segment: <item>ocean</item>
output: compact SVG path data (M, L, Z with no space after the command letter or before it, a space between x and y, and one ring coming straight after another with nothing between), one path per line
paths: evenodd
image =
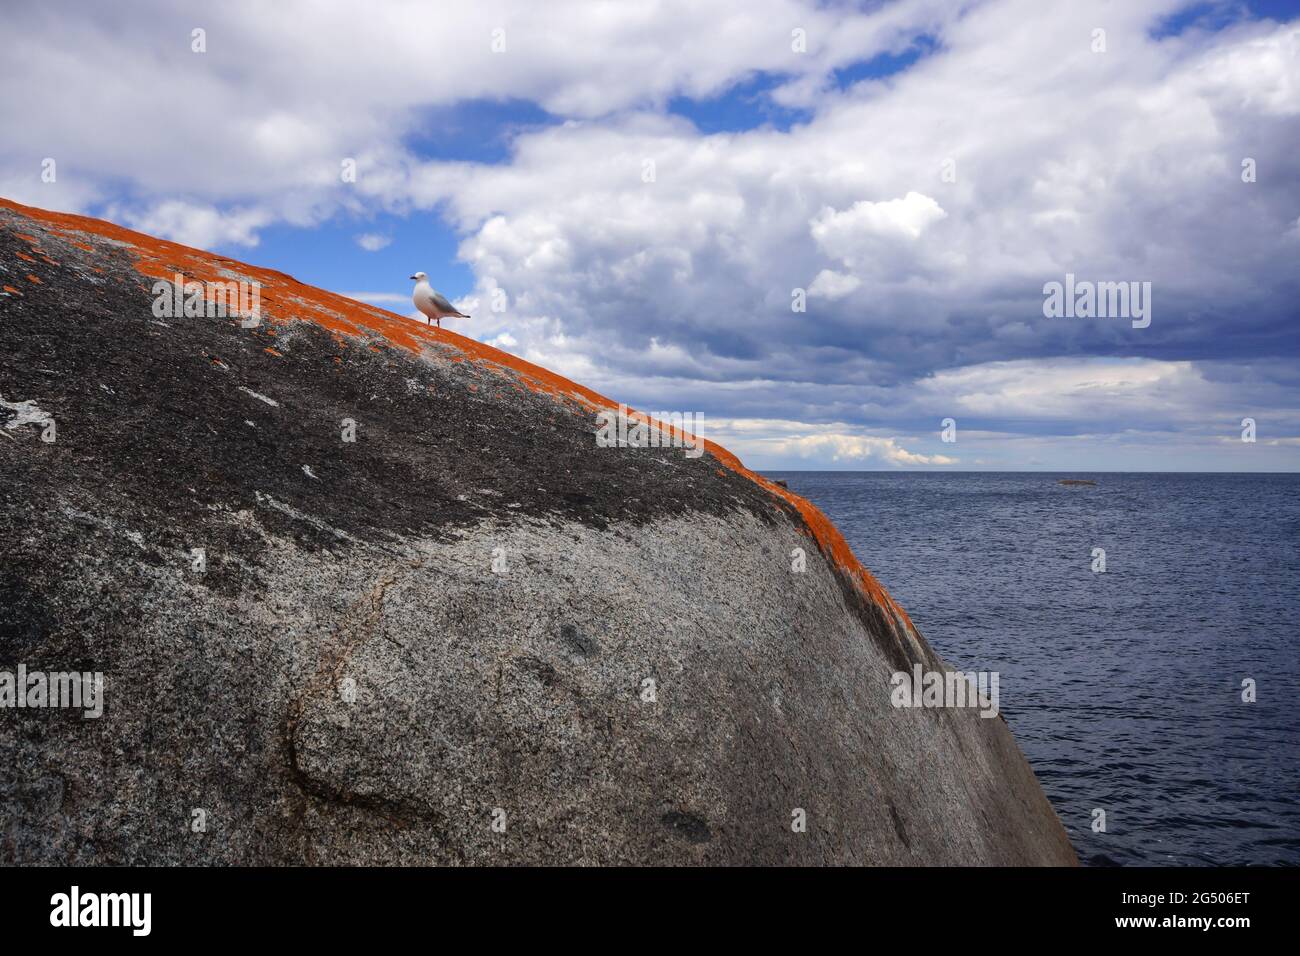
M1300 865L1300 474L1249 474L768 472L820 507L838 526L861 561L883 582L945 661L962 670L1000 673L1000 708L1086 865ZM1094 480L1096 486L1062 486L1061 478ZM1256 701L1243 702L1245 680L1254 681ZM1095 571L1097 548L1104 550L1105 571ZM1096 832L1097 809L1105 812L1105 832Z

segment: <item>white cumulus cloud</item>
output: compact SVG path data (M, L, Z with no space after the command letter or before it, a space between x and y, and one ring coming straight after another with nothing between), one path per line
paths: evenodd
M851 275L843 274L824 268L814 279L808 288L809 295L830 299L838 299L850 294L861 285L861 280Z
M391 237L386 236L374 233L364 233L355 237L356 244L367 252L375 252L383 249L390 245L392 241Z

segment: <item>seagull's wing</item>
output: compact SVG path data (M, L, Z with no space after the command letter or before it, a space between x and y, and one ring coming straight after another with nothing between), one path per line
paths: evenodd
M432 291L432 302L439 310L449 313L455 313L459 311L439 292Z

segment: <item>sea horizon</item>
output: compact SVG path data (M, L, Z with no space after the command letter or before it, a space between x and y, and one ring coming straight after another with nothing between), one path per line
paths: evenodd
M820 473L903 474L951 475L956 474L1076 474L1148 475L1169 474L1202 475L1300 475L1300 471L1209 471L1153 470L1014 469L906 469L902 468L850 469L823 468L815 469L773 468L755 467L750 469L760 472Z

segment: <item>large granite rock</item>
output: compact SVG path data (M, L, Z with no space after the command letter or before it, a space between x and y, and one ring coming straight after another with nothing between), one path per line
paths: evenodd
M274 273L81 218L2 203L0 212L0 669L105 672L103 717L58 710L0 709L0 863L653 863L1074 864L1072 847L1004 722L968 709L893 708L889 680L894 671L945 666L816 509L712 445L698 458L678 448L596 448L597 412L612 403L589 390L449 331L435 331ZM153 282L180 272L189 280L258 280L264 321L254 329L233 318L156 317ZM792 571L796 548L806 552L806 572Z

